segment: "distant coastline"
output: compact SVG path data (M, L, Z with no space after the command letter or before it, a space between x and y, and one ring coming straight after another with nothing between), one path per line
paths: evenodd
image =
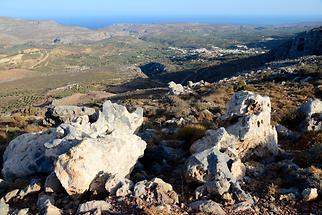
M232 24L255 25L277 25L290 24L318 22L322 22L322 15L320 16L206 16L190 16L192 17L184 16L109 16L87 17L18 17L23 19L46 20L53 20L63 25L72 26L79 26L88 28L93 29L97 29L106 27L110 26L114 24L153 24L176 23L194 23L217 24Z

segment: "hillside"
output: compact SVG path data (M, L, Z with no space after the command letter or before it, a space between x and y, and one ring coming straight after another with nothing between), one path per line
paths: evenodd
M320 27L304 32L300 33L297 35L292 39L286 42L283 45L272 50L272 55L273 55L275 59L290 58L294 58L307 55L321 55L322 53L322 27Z
M39 45L61 43L66 44L78 42L79 43L98 41L104 39L109 38L109 35L105 33L92 31L88 29L79 27L69 27L61 25L53 21L41 20L42 21L30 20L26 20L10 18L0 17L0 46L10 46L29 43L36 45Z
M269 62L255 71L224 79L213 83L201 82L195 83L191 82L183 86L172 83L167 87L154 87L150 79L150 88L138 90L134 85L121 85L123 92L119 92L114 88L115 94L104 95L102 98L86 95L80 100L68 97L64 100L58 100L52 103L73 101L80 106L51 106L49 102L39 107L22 109L0 119L2 150L6 149L3 162L3 181L0 193L3 197L2 207L4 211L27 211L33 215L38 212L64 214L81 214L96 211L104 213L139 214L193 214L198 212L202 214L291 214L320 213L321 209L321 99L322 56L306 56L298 59ZM137 82L142 87L146 82ZM108 175L98 173L105 170Z

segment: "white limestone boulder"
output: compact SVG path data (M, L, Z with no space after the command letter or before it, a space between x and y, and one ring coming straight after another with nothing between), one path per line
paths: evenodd
M246 168L242 161L245 156L254 153L259 156L274 155L278 153L277 134L275 127L271 126L271 106L270 99L247 91L242 91L234 94L229 104L225 120L231 123L226 129L222 128L207 131L205 136L191 145L190 151L192 154L186 163L186 180L189 182L196 182L202 185L196 189L196 193L200 197L207 195L215 195L223 197L226 194L233 194L238 202L242 202L253 203L252 198L242 190L239 183L243 178L246 172Z
M246 91L241 91L234 94L231 100L228 105L228 109L227 111L226 118L231 119L235 119L236 123L233 124L226 129L228 133L235 136L240 142L236 145L236 149L240 157L242 158L248 154L253 153L259 156L267 156L269 152L271 155L275 155L279 152L278 145L277 132L275 128L271 124L271 103L269 97L263 97L254 93Z
M305 132L306 131L318 131L322 130L322 101L318 99L314 99L316 100L310 100L303 104L300 108L300 112L305 118L305 119L302 126Z
M49 173L52 169L52 163L45 155L46 148L43 144L56 138L56 133L54 129L50 129L45 132L25 134L19 136L10 142L4 153L3 158L3 167L2 171L3 175L6 180L10 180L21 177L26 177L38 173Z
M236 137L230 135L223 127L215 130L208 130L203 138L194 142L190 148L190 152L193 154L194 153L201 152L207 149L212 148L216 146L220 148L227 148L231 146L237 141ZM234 151L235 155L236 153L238 152Z
M13 140L6 149L3 158L3 167L2 172L6 180L13 180L17 178L25 178L32 175L41 173L48 174L54 170L55 164L59 156L66 157L66 153L75 152L76 154L86 158L85 160L80 157L71 157L71 162L67 166L72 165L73 162L82 164L89 168L89 173L95 174L90 176L85 177L84 180L88 180L100 172L95 172L95 167L91 166L95 160L96 155L100 156L103 162L101 166L98 165L97 169L101 171L108 170L108 173L115 173L119 172L122 178L128 174L138 158L143 155L146 143L138 137L133 134L141 125L143 121L143 112L142 108L138 108L135 112L131 113L123 106L112 103L108 101L104 103L102 112L96 112L98 116L95 122L91 121L88 115L85 114L66 123L62 124L56 128L52 128L45 132L34 133L21 135ZM108 154L104 154L109 162L105 163L103 152ZM85 188L80 186L80 190L88 189L86 184ZM59 164L66 165L60 158ZM65 187L69 190L69 186L65 183ZM101 167L106 163L108 167ZM81 150L86 147L86 152ZM77 182L71 181L72 184Z
M72 148L66 153L58 157L54 171L57 177L69 195L82 193L88 189L91 183L99 173L103 172L107 174L114 175L118 178L124 178L129 174L139 158L143 156L146 144L142 139L137 136L128 134L124 134L120 136L112 134L102 138L94 139L90 138L86 138L77 145Z
M169 90L169 94L172 95L177 95L177 96L185 93L185 91L184 87L180 84L176 84L176 83L172 81L168 83Z
M205 195L206 194L223 196L223 194L229 192L233 185L239 192L244 194L239 185L238 180L242 178L245 171L245 167L240 161L233 147L234 142L230 142L226 145L218 139L216 140L219 142L214 142L207 148L203 150L199 151L195 153L187 160L186 165L186 180L189 182L195 182L203 184L202 190L206 191ZM207 140L207 136L203 139Z
M106 121L107 121L108 131L110 132L127 133L131 134L135 133L142 124L143 122L143 109L139 107L132 113L128 112L128 110L124 106L113 103L110 101L106 101L103 105L103 111L102 111Z

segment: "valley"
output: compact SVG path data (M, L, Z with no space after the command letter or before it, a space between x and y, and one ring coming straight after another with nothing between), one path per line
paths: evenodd
M129 25L125 24L115 25L102 29L92 30L76 27L66 27L51 21L38 21L0 18L0 95L3 101L0 105L0 112L5 113L27 106L31 106L38 100L47 99L47 91L73 84L81 85L80 90L66 92L66 96L76 93L89 92L94 89L103 90L107 87L119 84L140 78L152 78L165 84L172 80L180 82L184 82L190 79L196 81L204 79L216 80L220 77L225 77L226 72L233 74L237 72L234 65L246 59L254 57L253 61L258 62L256 56L265 54L272 48L283 43L300 32L313 28L318 23L283 26L267 26L263 27L249 26L190 24L181 24ZM216 70L217 75L203 73L201 76L194 74L205 70ZM162 67L162 71L156 73L153 66L158 65Z

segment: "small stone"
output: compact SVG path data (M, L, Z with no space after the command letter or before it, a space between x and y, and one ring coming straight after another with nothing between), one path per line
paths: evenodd
M7 203L8 202L13 198L17 197L18 192L19 194L19 189L14 189L16 190L13 190L7 193L4 197L5 202Z
M316 100L310 100L305 103L300 107L299 112L305 116L306 118L302 126L303 127L305 131L318 131L322 130L322 101L318 99L314 99Z
M19 209L21 210L17 209L15 210L12 215L28 215L29 213L29 208L25 208L23 209Z
M173 82L169 82L168 84L169 90L169 94L172 95L180 95L184 93L185 91L184 87L180 84L176 84L176 83L172 81Z
M296 197L294 193L287 193L289 194L284 194L280 195L279 200L282 201L287 201L288 202L297 200L296 199Z
M236 212L241 212L251 209L251 203L250 203L246 201L247 202L242 202L237 204L233 206L233 211Z
M101 214L103 212L108 212L112 207L113 206L105 201L97 201L93 200L95 201L90 201L79 205L78 209L77 214L83 214L87 213L91 214L92 213Z
M233 163L231 169L231 171L232 175L237 179L235 180L240 180L244 177L246 172L246 168L244 164L242 163L240 159L239 159Z
M62 186L59 181L55 174L56 173L51 173L46 179L44 187L45 188L45 192L48 193L59 193L63 190Z
M177 194L173 189L171 185L163 181L163 180L159 178L155 178L150 181L145 180L143 181L138 182L134 187L134 195L136 198L140 198L151 204L151 203L155 203L158 205L173 205L178 203L179 199Z
M131 194L132 192L131 190L133 189L134 185L132 181L128 179L124 179L120 181L118 185L119 188L117 189L116 194L117 197L124 197Z
M228 193L224 193L222 196L223 200L225 201L225 205L232 205L236 202L233 200L232 194Z
M4 190L8 188L9 184L5 181L6 180L0 179L0 190Z
M61 215L62 213L60 209L55 206L54 205L54 200L51 196L44 194L40 194L38 198L37 205L39 211L41 215Z
M197 200L204 196L204 194L205 196L207 192L206 187L207 186L200 186L198 187L197 187L194 193L195 195L195 199L197 199Z
M189 206L193 211L205 213L221 215L225 215L225 213L219 204L211 200L201 200L189 204Z
M132 190L134 186L134 185L132 181L128 179L117 179L116 177L112 176L106 182L105 187L106 191L110 193L110 195L114 195L118 197L124 197L132 193L131 189Z
M41 183L36 181L33 182L22 190L20 191L18 195L19 195L19 198L23 198L28 195L32 193L39 192L41 189Z
M305 189L302 193L302 196L304 201L312 201L318 198L318 193L316 188L309 188Z

